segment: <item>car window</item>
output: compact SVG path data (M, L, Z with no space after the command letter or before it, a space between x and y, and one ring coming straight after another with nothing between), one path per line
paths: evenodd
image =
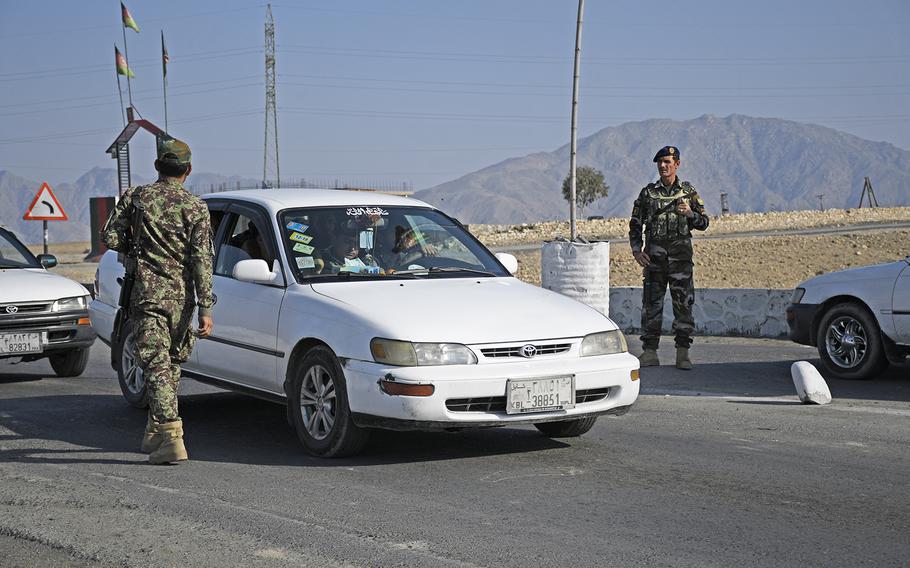
M241 214L228 216L230 224L226 233L226 239L219 248L214 270L215 274L232 277L234 267L240 260L255 259L261 259L266 261L271 269L274 257L270 252L270 248L261 223Z
M281 241L287 251L291 266L299 281L314 279L325 280L356 277L361 278L449 276L509 276L488 250L458 224L438 211L429 208L360 206L356 207L330 207L288 210L279 215L282 232Z
M0 268L38 268L42 267L33 254L10 232L6 230L0 229Z

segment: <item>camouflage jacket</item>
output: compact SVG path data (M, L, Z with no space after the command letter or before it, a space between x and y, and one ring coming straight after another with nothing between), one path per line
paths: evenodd
M213 245L209 213L203 201L185 190L180 182L164 178L152 184L130 188L120 200L101 231L101 238L108 248L123 253L127 252L127 240L134 203L139 203L144 211L138 238L138 256L135 269L136 279L132 300L137 304L156 305L164 303L179 305L192 302L194 295L200 315L210 315L213 303L212 288Z
M690 182L680 181L678 177L672 187L667 188L660 181L652 183L643 188L634 203L629 225L629 240L633 252L640 252L643 247L643 235L647 235L649 240L667 240L690 239L692 230L707 230L709 223L709 219L705 212L704 203ZM669 205L679 199L687 200L694 214L691 219L677 212L675 205Z

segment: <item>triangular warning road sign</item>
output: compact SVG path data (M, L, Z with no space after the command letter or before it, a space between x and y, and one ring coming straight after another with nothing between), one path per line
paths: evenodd
M60 221L67 221L68 217L48 184L44 182L23 217L24 220Z

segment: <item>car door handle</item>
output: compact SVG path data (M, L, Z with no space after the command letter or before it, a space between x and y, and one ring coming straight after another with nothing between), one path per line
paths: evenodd
M213 305L217 304L218 299L216 294L213 293L212 296L213 301Z

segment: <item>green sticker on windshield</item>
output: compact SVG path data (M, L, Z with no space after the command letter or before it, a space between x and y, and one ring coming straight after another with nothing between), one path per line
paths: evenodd
M314 251L314 247L304 244L298 243L293 246L293 251L306 254L310 254Z

